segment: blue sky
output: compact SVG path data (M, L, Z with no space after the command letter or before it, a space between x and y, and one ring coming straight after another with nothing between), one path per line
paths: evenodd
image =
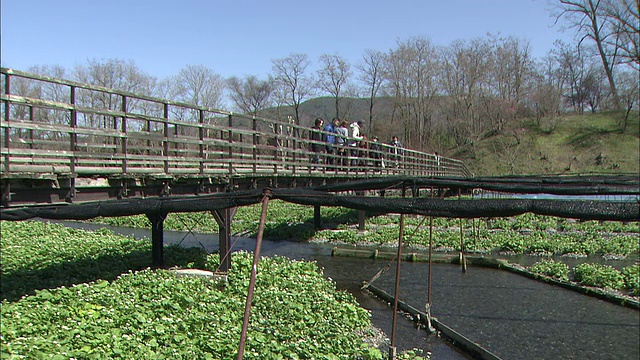
M488 35L511 36L529 41L533 57L540 58L547 54L556 39L572 40L571 34L562 31L549 14L547 0L327 0L315 1L293 0L175 0L1 0L1 66L24 70L33 65L60 65L70 70L75 64L85 65L88 59L105 59L114 58L133 61L145 73L161 78L176 74L185 65L205 65L224 77L254 75L264 79L271 72L272 60L285 57L293 53L307 53L314 64L321 54L338 54L353 63L359 62L366 48L385 52L395 47L398 39L405 40L415 36L426 36L436 45L448 46L453 40L469 40Z

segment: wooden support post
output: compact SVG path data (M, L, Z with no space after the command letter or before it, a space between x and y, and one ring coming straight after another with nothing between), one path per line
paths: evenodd
M230 254L231 250L231 227L233 216L236 214L237 207L220 210L213 210L212 213L219 227L219 243L220 265L220 271L225 272L229 271L231 268L231 258Z
M321 207L320 205L314 205L314 225L316 229L320 229L322 226Z
M365 230L365 226L366 214L365 210L358 210L358 231L360 232L364 232ZM363 191L358 191L357 190L356 195L361 196L365 196L365 192Z
M427 303L430 307L431 302L432 282L432 265L433 243L433 216L430 216L429 219L430 224L429 225L429 253L428 276L428 286Z
M460 262L463 273L467 271L466 258L464 252L464 242L462 218L459 218L460 238ZM462 190L458 189L458 197L460 201L461 195L461 191Z
M163 246L164 226L164 221L166 217L167 213L162 212L146 213L146 215L151 223L152 243L152 262L153 266L158 267L164 266L164 250Z

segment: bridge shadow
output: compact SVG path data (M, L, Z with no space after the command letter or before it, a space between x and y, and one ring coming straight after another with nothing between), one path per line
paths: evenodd
M266 224L263 237L270 240L281 240L303 242L310 240L315 235L318 230L331 229L336 229L341 224L347 224L358 223L358 210L350 209L348 211L339 213L332 216L324 216L322 219L321 229L316 229L313 219L308 219L302 223L297 223L293 224L284 222L280 222L273 224ZM257 234L251 234L254 238Z
M0 301L16 301L26 295L33 295L38 290L57 288L63 286L68 287L78 284L101 280L111 281L130 270L135 271L150 267L152 263L151 249L146 250L138 250L123 254L111 254L93 258L89 257L53 264L47 267L39 269L24 269L9 273L3 273L0 282ZM204 268L206 253L200 248L184 248L176 245L166 246L164 250L165 260L165 267L175 266Z

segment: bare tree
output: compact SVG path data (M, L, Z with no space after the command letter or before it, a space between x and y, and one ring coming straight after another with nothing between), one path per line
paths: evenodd
M274 87L273 86L273 79L264 80L260 80L255 76L251 75L241 79L236 77L232 77L227 80L227 87L230 92L230 97L238 109L243 112L257 116L258 111L262 110L269 106L273 103L272 99Z
M374 109L376 101L382 86L384 65L385 61L385 54L381 52L368 49L366 49L361 63L356 66L359 71L359 78L366 90L369 104L368 115L369 113L368 129L368 133L373 132L374 114Z
M493 43L493 50L490 57L492 64L490 68L491 79L489 84L492 91L489 95L480 98L482 111L479 116L484 119L491 131L502 131L506 122L512 121L520 112L524 112L523 101L528 94L528 89L532 84L533 61L530 54L528 42L511 37L504 38L492 37Z
M449 130L454 137L457 145L472 137L479 137L487 128L485 121L479 115L478 103L480 98L489 94L489 87L491 71L492 49L490 42L485 39L476 38L469 42L461 41L455 41L448 47L442 50L443 66L440 78L441 86L448 99L443 109L449 125Z
M175 86L177 100L198 106L217 108L221 108L224 88L224 81L220 75L203 65L187 65L179 71L179 73L172 79Z
M580 84L586 72L586 60L584 55L579 46L573 47L561 41L556 41L554 49L550 52L557 65L557 75L563 84L565 98L576 112L582 113L584 106L584 102L581 95Z
M636 71L640 70L640 2L637 0L607 0L605 6L605 14L608 18L611 29L616 36L606 40L607 45L616 49L618 54L620 63L632 66Z
M582 93L586 104L592 113L595 113L601 105L604 95L603 85L604 77L600 67L591 66L587 71L581 82L580 87Z
M504 100L509 100L518 103L523 99L524 95L525 86L527 82L527 76L531 73L533 64L529 48L529 43L512 37L503 38L495 40L495 52L493 68L494 80L494 84L497 88L497 93L498 97Z
M558 123L558 116L561 110L564 81L554 56L546 56L541 62L537 64L538 68L535 72L536 79L531 93L529 99L529 103L533 108L535 118L539 128L543 131L550 133L554 131Z
M439 65L436 51L428 39L421 37L416 37L403 42L399 42L397 49L391 50L388 56L387 65L385 69L385 76L389 86L389 93L393 96L394 112L400 119L403 124L404 136L407 145L417 148L422 148L426 145L431 134L431 122L435 106L434 102L437 92L437 84L435 80Z
M225 83L223 78L211 69L203 65L187 65L179 71L177 75L172 76L167 79L164 86L165 97L173 100L198 106L217 109L222 107L222 103ZM181 107L172 106L170 108L171 116L177 119L186 120L197 122L199 116L198 111Z
M100 61L95 59L88 61L87 65L79 65L75 67L75 77L77 81L132 93L145 94L152 93L155 85L155 78L145 73L136 66L132 60L110 59ZM118 95L108 93L92 91L80 91L77 95L77 101L87 106L115 110L121 110L122 104L122 97ZM104 115L99 116L83 114L86 125L91 127L99 125L96 121L101 122L100 126L107 128L109 123L113 123L113 128L117 128L117 119L113 117ZM137 101L134 100L126 105L131 109L137 105Z
M299 109L301 103L310 96L312 96L314 85L314 78L306 72L310 64L307 54L293 54L287 57L273 60L273 69L275 76L275 80L277 85L280 89L279 93L283 95L281 100L287 105L293 107L296 121L299 123L300 116Z
M610 26L607 14L607 1L601 0L559 0L560 4L557 18L564 17L568 19L571 23L571 27L575 28L580 38L580 45L585 40L590 39L595 46L596 52L599 56L606 74L613 100L614 107L619 110L621 107L614 77L614 67L618 61L618 57L617 48L608 46L609 43L619 43L615 40L616 34L613 30L616 26Z
M627 128L630 114L632 109L637 106L640 96L638 78L638 73L634 70L631 71L619 72L617 82L620 87L620 94L621 100L625 106L625 116L619 124L622 132L625 132Z
M340 118L340 102L344 87L347 83L351 75L350 64L343 58L337 55L331 55L325 54L320 56L319 61L322 67L317 71L318 79L318 85L321 90L327 92L334 98L335 110L335 117Z

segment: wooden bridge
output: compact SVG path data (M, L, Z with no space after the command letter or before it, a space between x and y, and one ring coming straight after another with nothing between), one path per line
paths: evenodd
M0 220L21 220L38 217L52 219L88 219L93 217L145 214L152 223L152 257L156 266L163 263L163 222L169 212L211 211L220 226L220 252L226 254L230 249L231 223L236 207L257 203L267 196L314 207L314 222L320 224L320 206L342 206L360 210L360 227L364 227L364 210L450 217L480 217L511 216L527 212L584 219L634 221L638 219L639 202L604 202L532 200L524 199L452 201L432 198L442 189L453 195L477 190L570 195L640 195L638 176L614 177L551 177L473 178L461 161L410 149L398 149L382 143L377 151L368 140L360 147L346 147L345 156L333 158L331 166L329 153L312 153L313 145L326 146L323 142L310 140L312 129L289 120L283 121L239 114L2 68L0 159ZM366 190L399 189L403 195L409 187L415 199L386 199L363 196ZM429 189L429 199L419 199L419 189ZM319 163L311 161L317 154Z
M292 187L316 185L356 179L404 175L420 177L446 176L469 177L470 173L461 161L405 148L399 154L396 148L381 143L379 151L369 150L371 142L365 142L366 148L348 147L347 156L336 159L336 166L328 167L329 154L318 153L321 164L311 164L312 144L324 147L324 143L310 140L310 129L291 120L274 120L193 105L2 68L3 87L1 128L2 184L1 206L5 207L118 198L195 194L263 187Z

